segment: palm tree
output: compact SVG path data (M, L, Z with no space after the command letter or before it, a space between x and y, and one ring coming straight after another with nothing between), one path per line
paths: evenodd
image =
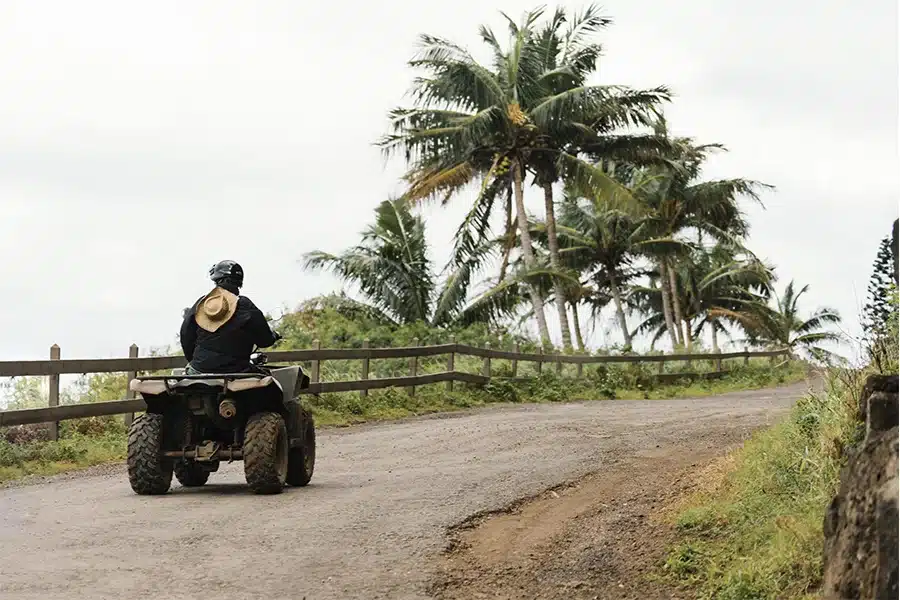
M394 199L381 202L375 211L375 221L363 231L360 243L338 255L317 251L307 253L304 257L304 268L311 270L328 270L333 272L343 281L355 284L365 298L367 307L382 320L395 323L410 323L429 320L435 284L430 262L427 257L427 245L424 222L420 216L413 215L403 201Z
M593 114L567 108L552 121L554 128L544 127L545 134L532 152L529 166L534 173L534 182L543 190L548 254L551 268L558 272L562 268L557 231L553 185L566 176L567 164L558 160L558 153L563 149L574 157L584 152L594 160L644 160L656 158L662 148L659 137L618 132L629 125L651 125L655 106L668 95L660 96L659 89L643 96L636 94L629 97L611 97L601 110ZM564 10L559 8L538 36L536 41L543 61L542 72L557 74L547 80L550 96L565 97L586 86L588 78L594 74L602 49L600 44L590 42L589 37L609 25L611 20L600 15L598 6L592 5L574 19L565 34L560 31L568 19ZM559 277L553 279L554 298L560 318L564 347L571 347L566 315L564 285Z
M533 312L527 309L523 315L522 310L529 304L526 289L535 289L545 298L550 298L555 302L556 289L561 290L564 302L575 311L587 290L573 271L567 268L555 269L549 266L546 223L529 218L529 233L535 245L533 249L537 267L529 269L521 253L510 253L504 256L503 278L485 281L486 289L472 300L466 312L471 318L501 322L517 316L523 321L533 316ZM485 246L505 251L508 240L505 235L485 243ZM575 312L575 330L579 349L585 350L577 314ZM519 245L520 236L513 235L513 245Z
M585 281L581 281L576 284L565 285L563 292L565 296L565 300L571 310L575 336L578 351L582 353L586 352L586 346L583 335L580 317L578 311L579 307L584 304L590 304L595 297L593 288Z
M598 196L588 199L569 194L562 203L559 225L563 260L566 266L583 274L595 292L587 297L611 299L615 306L617 321L622 333L626 352L631 350L633 337L627 323L625 307L625 289L635 280L646 273L635 264L649 250L660 252L679 244L671 240L646 239L642 236L646 231L641 221L620 210L604 196ZM595 314L603 308L592 302Z
M534 253L524 201L524 183L527 172L545 172L548 164L587 187L622 191L609 178L571 151L572 146L560 146L559 140L594 139L592 126L599 115L612 114L630 115L641 112L637 109L669 98L665 88L643 92L617 87L584 85L585 64L592 70L598 47L582 42L584 31L594 31L605 23L592 7L575 23L564 43L559 36L560 10L539 35L537 24L543 12L541 8L527 13L520 25L506 17L512 39L505 50L489 28L482 26L479 33L494 55L493 67L482 66L464 48L443 39L423 34L421 52L409 64L428 73L414 81L415 107L392 110L393 133L382 138L380 145L389 154L402 151L410 167L406 176L410 186L405 198L413 201L442 196L444 202L470 183L481 182L481 192L458 234L452 265L465 261L467 253L489 238L489 221L498 197L510 192L514 202L522 256L528 271L539 267ZM550 342L540 289L528 283L528 293L544 346ZM570 346L565 306L557 300L563 334Z
M718 334L728 334L725 323L750 331L760 326L761 320L760 314L766 310L774 276L771 269L745 249L719 243L711 249L698 244L673 268L679 305L685 308L682 315L687 348L691 352L694 338L699 337L705 327L709 326L714 353L719 351ZM636 308L648 316L637 328L635 332L653 332L653 343L664 337L668 330L662 310L662 288L653 285L635 287L632 292L631 300ZM658 282L658 270L653 279Z
M748 226L738 204L739 196L746 196L760 203L759 191L774 187L753 180L737 179L699 181L703 164L710 152L725 149L719 144L696 145L690 138L677 138L672 142L677 151L670 156L669 165L648 167L642 170L641 197L650 209L645 224L656 238L674 239L681 233L693 231L702 239L705 234L716 240L739 245L741 239L748 232ZM682 331L684 313L679 292L675 264L679 257L664 253L656 255L663 315L673 347L683 346L690 333ZM656 132L662 137L667 137L665 119L660 119Z
M775 276L772 268L747 252L736 252L736 248L729 245L720 244L711 249L693 253L691 259L685 263L684 275L685 303L687 307L686 332L691 335L691 320L698 320L692 335L698 338L705 326L709 326L713 352L719 353L718 334L729 334L723 322L751 331L760 322L759 315L765 308L770 297Z
M827 342L838 342L842 340L841 333L824 330L828 325L841 323L841 318L836 310L829 308L819 308L805 319L800 316L798 306L799 298L810 289L807 284L797 291L793 280L787 284L782 296L776 298L776 306L761 313L758 326L748 329L748 343L758 347L773 347L788 348L792 350L803 349L816 359L825 360L837 358L835 354L823 348L819 344Z
M408 203L401 198L381 202L376 209L374 222L363 230L361 242L337 255L321 251L308 252L304 257L304 268L314 271L331 271L343 281L357 287L364 300L354 300L345 293L329 298L328 302L348 314L362 314L385 323L400 324L427 322L434 326L467 325L479 322L499 322L515 313L522 303L522 288L529 280L548 276L539 270L533 274L519 274L491 293L478 295L472 302L467 301L471 289L487 258L496 253L496 242L484 243L469 254L469 259L447 274L440 285L429 260L425 225L422 217L413 214Z

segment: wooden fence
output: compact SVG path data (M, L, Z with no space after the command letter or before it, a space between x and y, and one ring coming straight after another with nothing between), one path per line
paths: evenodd
M444 382L451 391L455 382L485 384L491 379L491 360L511 360L511 378L517 378L519 362L534 362L539 374L544 364L556 364L556 372L561 372L564 364L576 364L578 377L582 375L584 365L608 363L657 363L659 379L677 379L691 374L663 374L665 362L713 361L717 371L692 376L715 376L723 373L723 360L742 358L745 364L752 358L768 358L774 363L777 356L789 356L789 350L703 354L639 355L599 356L534 353L520 353L518 345L512 351L496 350L487 345L483 348L454 343L438 345L389 348L369 348L367 343L360 349L323 349L314 341L314 348L305 350L267 352L270 363L310 363L310 386L303 393L312 394L357 391L364 397L369 390L403 386L412 396L417 386ZM124 400L105 402L59 405L61 374L126 373L129 381L143 372L155 372L184 367L186 362L183 356L138 357L138 346L131 345L128 358L98 359L62 359L59 346L54 345L50 350L50 360L16 361L0 361L0 377L45 376L49 378L49 407L0 411L0 427L25 424L50 423L52 439L58 439L58 423L64 420L122 414L129 424L135 413L146 409L144 402L129 391ZM325 382L319 380L323 361L360 360L362 364L360 380ZM370 359L409 359L409 375L384 378L369 378ZM429 374L419 374L419 358L447 355L446 371ZM455 370L455 359L458 354L483 358L481 374L466 373Z

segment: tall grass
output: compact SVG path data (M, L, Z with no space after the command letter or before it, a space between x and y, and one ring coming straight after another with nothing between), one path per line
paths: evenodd
M17 479L29 475L50 475L116 461L124 460L126 448L124 431L111 426L108 431L99 434L87 435L72 432L58 441L34 441L23 443L12 443L0 437L0 482Z
M844 449L861 439L861 428L856 421L857 395L862 383L862 374L846 371L829 374L824 392L810 394L795 405L788 419L755 435L738 450L721 461L720 469L711 468L699 489L686 503L673 520L679 539L670 552L664 567L669 577L691 588L698 598L729 600L813 598L822 578L823 515L837 488Z

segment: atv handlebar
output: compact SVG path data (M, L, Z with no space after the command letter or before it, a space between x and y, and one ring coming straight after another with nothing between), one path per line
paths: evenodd
M261 367L268 363L268 357L265 353L260 351L258 347L254 346L254 349L250 356L250 364L255 367Z

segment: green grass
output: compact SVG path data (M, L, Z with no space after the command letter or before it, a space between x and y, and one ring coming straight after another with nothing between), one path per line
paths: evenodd
M736 365L726 378L714 381L682 382L676 385L659 386L654 384L647 365L603 365L585 368L582 379L574 379L574 367L567 365L561 377L555 373L555 365L545 365L541 375L523 383L512 383L498 378L483 388L456 382L453 393L447 391L444 383L418 387L413 397L404 388L393 388L371 391L365 399L356 392L326 394L308 399L318 426L343 426L362 422L390 420L438 412L450 412L498 403L532 403L611 399L656 399L705 396L741 390L755 389L799 381L806 377L806 364L795 362L773 371L766 363L752 363L747 366ZM0 435L0 483L32 474L47 475L125 459L125 433L121 417L103 417L64 422L60 442L41 442L9 443ZM353 373L329 371L326 364L323 380L354 379ZM459 368L475 373L482 362L462 360ZM511 375L511 366L495 360L494 373ZM421 370L425 372L441 370L439 363L424 364ZM532 375L523 367L519 375ZM109 395L114 396L119 392L112 390Z
M31 442L23 444L12 444L0 438L0 483L21 478L30 475L51 475L102 464L124 460L126 447L124 432L109 432L99 435L90 435L74 434L57 442Z
M755 435L736 452L715 464L700 479L699 489L672 517L678 541L671 549L663 569L666 577L688 588L697 598L730 600L814 598L822 577L822 524L826 508L837 489L842 450L859 438L860 428L855 421L855 390L862 386L859 377L844 373L830 375L824 392L809 395L797 403L788 419Z
M326 394L310 400L317 424L338 426L371 421L395 419L437 412L449 412L497 403L532 403L614 399L658 399L707 396L735 391L757 389L801 381L808 375L805 363L791 363L776 370L760 364L735 367L724 379L691 382L686 380L674 385L656 386L644 366L638 365L597 367L585 370L581 379L568 376L575 368L565 369L562 376L556 375L554 365L546 365L540 377L533 373L530 381L516 384L497 378L483 389L457 382L451 394L443 383L417 388L415 396L409 396L405 389L396 388L371 391L366 399L357 392ZM501 376L511 374L509 367L501 365L494 372Z

